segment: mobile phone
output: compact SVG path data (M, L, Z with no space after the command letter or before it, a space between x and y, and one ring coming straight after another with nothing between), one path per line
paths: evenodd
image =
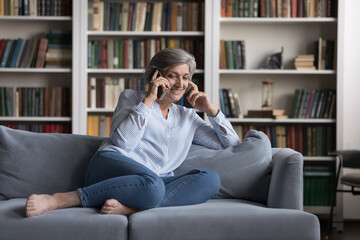
M168 89L167 87L164 92L162 89L162 86L159 86L158 89L157 94L157 98L160 100L162 100L167 92L168 90ZM157 78L161 76L162 76L160 72L160 70L158 70L158 73Z
M184 96L187 97L188 96L193 89L193 88L190 84L186 90L185 89Z

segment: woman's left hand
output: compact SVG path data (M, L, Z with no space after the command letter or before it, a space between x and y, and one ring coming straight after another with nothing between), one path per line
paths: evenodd
M190 84L193 88L193 89L187 97L186 97L189 103L195 108L206 113L207 115L211 117L215 117L217 115L218 111L218 110L210 101L206 93L202 92L199 91L197 85L190 81L189 82L189 86Z

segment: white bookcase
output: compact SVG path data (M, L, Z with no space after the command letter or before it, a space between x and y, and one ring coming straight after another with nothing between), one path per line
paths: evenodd
M319 38L337 40L338 36L338 18L239 18L221 18L221 0L216 0L214 4L212 15L213 35L213 49L211 73L212 77L212 92L213 100L220 108L219 93L219 88L228 88L239 94L240 101L243 113L246 114L248 110L261 109L262 93L262 81L269 79L274 81L273 93L274 99L274 109L285 109L286 114L290 116L295 89L309 88L314 89L336 89L338 98L341 93L337 91L338 81L338 75L337 70L317 70L305 71L295 70L294 61L297 54L314 54L314 44ZM220 55L218 49L220 49L220 40L245 40L246 68L237 70L220 69ZM234 124L294 125L326 125L337 126L337 119L268 119L228 118ZM277 70L262 69L266 59L270 55L281 51L283 46L283 69ZM329 213L330 207L316 207L305 207L306 211L325 216ZM305 156L304 161L335 161L335 158L326 156ZM342 202L340 198L337 200L336 217L342 216ZM344 17L339 13L339 18Z
M81 92L78 104L80 110L79 113L80 123L87 123L87 116L90 114L104 114L111 115L114 109L88 108L87 99L88 77L103 77L107 76L126 77L143 77L144 69L90 69L87 67L88 45L88 40L93 39L110 39L125 38L143 39L157 37L174 37L182 39L193 38L193 37L206 39L204 48L205 62L205 69L201 69L196 70L195 74L200 74L204 75L204 79L206 79L209 73L206 69L212 64L205 59L213 53L211 34L212 32L211 25L205 24L205 31L172 31L150 32L120 31L96 31L88 30L88 19L87 12L89 0L81 0L80 3L82 10L80 14L80 44L79 48L81 55L80 64L78 65L80 69L79 75ZM213 7L210 0L204 0L205 10L205 22L209 21L211 17L212 7ZM87 134L87 124L81 124L74 128L74 133ZM212 81L206 80L204 84L205 91L210 92L211 82ZM166 1L159 0L159 2L164 2Z
M72 16L0 16L0 30L2 39L16 39L20 38L27 39L37 38L50 30L61 30L72 31L74 22ZM68 87L73 89L73 75L72 68L0 68L0 87L42 87L51 86ZM22 123L26 124L41 123L67 123L71 124L75 119L71 116L67 117L0 117L0 123Z

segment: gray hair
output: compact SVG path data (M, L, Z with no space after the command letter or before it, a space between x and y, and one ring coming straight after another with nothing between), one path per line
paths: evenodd
M167 70L171 67L178 65L184 64L188 64L189 68L190 76L191 78L194 73L196 68L196 64L194 56L186 51L182 49L178 48L165 48L153 56L150 62L146 68L145 71L145 81L150 82L155 71L157 69L161 71Z

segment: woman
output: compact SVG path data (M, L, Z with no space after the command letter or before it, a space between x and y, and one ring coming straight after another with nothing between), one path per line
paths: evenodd
M187 205L201 203L206 201L218 193L220 185L219 177L215 171L204 169L196 169L182 175L174 176L173 172L184 160L192 143L198 144L215 149L221 149L236 145L240 142L230 123L226 120L224 116L209 100L208 96L204 92L200 92L195 84L191 82L191 78L195 71L196 65L194 57L185 51L177 48L167 48L156 54L150 62L145 73L145 77L149 82L148 92L137 92L130 90L123 91L119 98L118 104L114 112L110 138L106 139L90 162L85 179L85 187L66 193L57 193L53 195L31 195L28 199L26 205L26 216L35 216L47 211L75 206L92 207L101 207L100 214L118 214L129 215L137 211L157 207ZM193 88L186 97L193 107L207 114L212 126L208 124L196 114L194 110L179 106L173 103L180 100L189 86ZM161 100L157 98L160 91L166 92Z

